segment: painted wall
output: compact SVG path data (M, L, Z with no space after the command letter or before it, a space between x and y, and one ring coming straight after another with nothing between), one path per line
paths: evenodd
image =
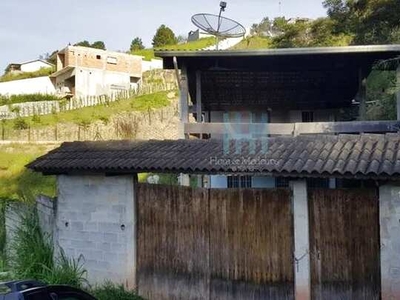
M55 94L56 90L54 86L49 77L45 76L44 77L40 77L13 81L3 82L0 83L0 94L3 95L28 94L38 93L47 94Z
M60 245L65 251L68 256L78 258L81 254L85 259L85 267L88 271L88 278L91 284L101 283L106 279L116 282L127 284L132 287L134 282L135 255L134 230L134 183L133 176L119 176L115 177L95 176L58 176L58 211L56 219L56 235Z
M400 219L400 186L386 185L379 188L379 197L380 227L381 249L381 276L382 300L396 299L400 299Z
M75 92L77 97L106 95L109 95L113 92L117 92L123 90L129 90L131 87L130 79L130 75L126 73L122 73L106 71L95 69L77 68L75 72Z
M298 110L286 111L279 111L275 110L270 112L270 123L291 123L302 122L302 111ZM312 110L314 113L314 122L327 122L334 121L336 112L335 110ZM224 122L224 117L223 119L224 111L210 111L210 122ZM241 121L246 122L246 119ZM267 111L264 112L267 113Z
M151 61L147 61L143 60L142 63L142 72L145 72L151 70L159 69L163 69L163 61L159 59L152 59Z
M43 62L39 60L37 61L33 61L28 63L22 64L21 65L21 71L24 72L34 72L39 70L42 68L51 68L51 66L50 65Z
M290 183L293 193L293 198L292 202L294 226L294 230L295 250L294 254L296 262L295 267L295 299L300 300L306 300L310 299L311 292L310 291L310 261L309 230L308 232L309 224L308 203L307 184L305 180L293 181Z

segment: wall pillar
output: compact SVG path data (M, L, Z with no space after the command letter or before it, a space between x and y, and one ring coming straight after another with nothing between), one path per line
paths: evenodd
M56 217L56 230L55 234L56 244L62 247L68 257L78 259L81 255L85 259L81 261L88 273L88 280L90 284L101 284L108 280L118 284L123 284L130 289L136 287L136 225L137 221L136 214L136 177L131 175L127 176L120 176L90 175L74 176L60 175L58 179L58 199Z
M381 290L382 300L400 299L400 186L390 185L380 186L379 193L380 232L381 254Z
M295 300L306 300L310 299L310 266L309 243L309 221L308 206L307 185L305 180L293 181L290 184L292 188L293 195L292 200L294 227L294 263L295 285Z

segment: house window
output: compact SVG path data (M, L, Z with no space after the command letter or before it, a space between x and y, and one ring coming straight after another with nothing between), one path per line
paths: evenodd
M314 113L311 111L303 111L302 114L302 122L314 122Z
M228 188L251 188L252 186L252 177L250 176L228 176L227 180L228 186Z
M101 55L96 55L96 59L100 59L99 60L101 59Z
M307 187L310 188L329 188L329 178L308 178L307 181Z
M117 58L115 57L109 57L111 56L107 57L107 63L110 64L115 64L116 66L117 62Z
M289 187L289 182L291 178L289 177L277 177L276 180L276 187L279 188L285 188Z

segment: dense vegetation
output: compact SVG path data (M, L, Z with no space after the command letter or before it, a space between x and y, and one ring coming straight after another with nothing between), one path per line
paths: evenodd
M51 176L44 176L26 169L25 165L34 159L50 150L56 146L35 145L27 144L12 144L8 145L0 145L0 200L19 200L40 194L44 194L54 198L56 191L56 185L55 178Z
M40 70L33 72L13 73L6 73L2 76L0 78L0 82L4 82L16 80L26 79L39 77L48 76L54 72L56 70L53 68L41 68Z

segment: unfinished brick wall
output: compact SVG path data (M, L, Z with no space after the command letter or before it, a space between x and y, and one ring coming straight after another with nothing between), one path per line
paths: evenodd
M112 72L117 72L128 73L134 77L141 77L142 71L142 59L140 56L136 56L123 53L107 51L84 47L69 46L62 51L64 52L59 54L59 57L63 57L64 62L63 67L70 66L74 67L89 68L99 69Z

